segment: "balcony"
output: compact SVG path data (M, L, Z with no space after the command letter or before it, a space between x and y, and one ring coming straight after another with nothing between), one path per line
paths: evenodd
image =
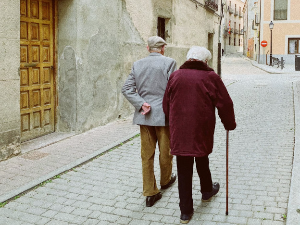
M243 16L243 14L240 10L239 12L239 17L242 18Z
M230 14L233 14L233 7L232 9L229 5L228 8L228 10Z
M236 9L234 12L234 16L238 16L238 11Z
M240 29L240 31L239 35L244 35L244 30L242 29Z
M239 33L238 29L234 29L234 34L239 34Z
M212 0L205 0L205 6L206 8L215 12L216 11L218 11L218 3L215 3L218 1Z

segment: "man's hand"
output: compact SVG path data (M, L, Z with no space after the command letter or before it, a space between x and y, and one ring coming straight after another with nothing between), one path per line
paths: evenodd
M148 103L145 102L142 106L142 110L144 110L140 113L143 115L146 115L149 111L150 113L151 107Z

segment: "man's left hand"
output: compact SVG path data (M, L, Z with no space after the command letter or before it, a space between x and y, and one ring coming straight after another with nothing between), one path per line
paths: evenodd
M151 106L147 103L145 102L142 106L142 110L144 110L140 113L143 115L145 115L150 112L151 108Z

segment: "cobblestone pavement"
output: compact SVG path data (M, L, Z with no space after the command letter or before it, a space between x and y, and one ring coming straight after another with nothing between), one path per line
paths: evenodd
M208 203L201 202L200 184L196 172L194 173L193 192L195 214L189 224L194 225L229 224L270 225L285 224L290 190L295 137L293 83L300 80L300 75L270 74L253 67L249 61L237 56L225 57L223 64L223 73L222 77L234 102L237 124L237 129L230 132L229 153L229 216L225 215L226 190L225 185L225 131L220 121L217 121L214 150L210 157L210 164L213 180L219 182L221 186L220 192ZM76 224L101 224L159 225L178 224L180 213L178 203L178 197L177 182L170 188L162 192L164 197L152 207L145 207L145 198L142 194L142 181L139 136L104 154L85 164L57 177L50 182L45 184L10 202L0 209L0 225L35 225L42 224L53 225ZM157 181L159 185L159 175L158 154L156 154L155 163ZM85 138L91 142L90 138L86 135L81 137L81 148L85 151ZM176 165L174 160L174 170L176 173ZM60 149L59 142L55 148Z

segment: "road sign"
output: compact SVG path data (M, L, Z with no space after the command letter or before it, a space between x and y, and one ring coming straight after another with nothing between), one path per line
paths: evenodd
M266 47L267 46L267 42L268 41L265 40L261 41L261 45L262 47Z

